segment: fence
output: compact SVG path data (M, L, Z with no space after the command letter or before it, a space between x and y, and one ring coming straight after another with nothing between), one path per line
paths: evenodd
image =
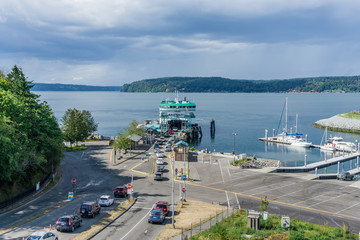
M23 192L16 195L10 198L4 200L0 202L0 211L10 206L12 206L18 203L25 198L32 194L36 192L36 186L37 185L33 186ZM50 178L51 174L50 172L49 174L45 176L43 180L40 181L40 186L41 186Z
M226 210L220 212L216 212L216 214L211 216L211 214L207 219L209 220L205 220L200 218L198 219L198 223L192 224L190 230L186 230L182 229L181 235L175 238L175 239L179 239L183 240L192 239L193 236L200 232L210 228L217 223L223 220L239 209L230 208L226 208Z

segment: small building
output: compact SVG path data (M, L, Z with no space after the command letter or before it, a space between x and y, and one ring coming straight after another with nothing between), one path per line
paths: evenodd
M175 147L173 149L175 158L175 161L184 161L185 158L185 161L188 161L189 157L189 148L188 143L187 143L184 141L180 141L176 143L175 142Z
M261 217L260 212L255 211L251 210L248 211L247 222L247 227L250 228L257 230L261 229L260 228L260 219Z
M130 149L135 150L136 150L138 145L139 145L139 143L142 138L141 136L134 134L132 135L131 135L128 137L130 140L134 142L134 146Z

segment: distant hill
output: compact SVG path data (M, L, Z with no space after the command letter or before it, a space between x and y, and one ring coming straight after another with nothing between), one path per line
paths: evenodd
M34 83L33 82L34 86L31 91L119 91L121 90L121 86L100 86L80 85L66 84L62 84L54 83L56 84L42 83Z
M216 77L171 77L150 79L138 81L128 84L124 84L121 89L122 92L173 92L176 90L183 92L265 92L360 92L360 76L347 76L343 77L324 77L302 78L278 80L234 80L226 78Z

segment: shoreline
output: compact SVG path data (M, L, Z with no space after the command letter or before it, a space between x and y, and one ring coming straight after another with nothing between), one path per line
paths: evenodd
M360 120L358 119L353 119L342 117L339 115L335 115L335 116L325 119L323 119L319 120L312 124L312 126L320 128L326 128L331 131L341 132L354 133L360 134Z

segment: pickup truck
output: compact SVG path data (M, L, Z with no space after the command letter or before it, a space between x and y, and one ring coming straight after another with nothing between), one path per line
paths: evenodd
M353 180L354 176L352 174L351 176L349 172L343 172L339 174L338 173L337 179L340 180Z

